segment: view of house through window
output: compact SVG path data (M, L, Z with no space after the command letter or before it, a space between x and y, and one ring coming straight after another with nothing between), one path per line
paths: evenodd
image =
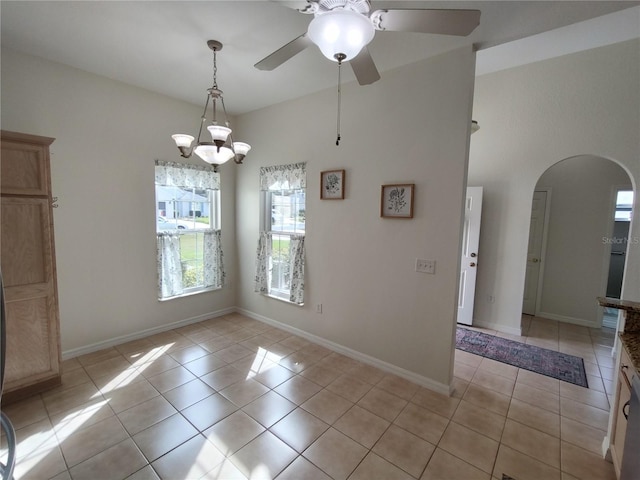
M221 269L220 230L220 198L218 174L189 166L178 166L174 164L170 167L156 165L156 232L158 240L159 296L162 299L221 287L223 272L211 271Z
M204 230L218 227L215 212L219 197L219 191L180 187L156 186L157 212L157 232L171 230L179 234L180 242L181 264L183 279L183 289L204 288Z

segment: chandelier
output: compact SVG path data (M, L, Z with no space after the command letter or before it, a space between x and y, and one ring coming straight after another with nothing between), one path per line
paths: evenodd
M185 134L176 134L172 136L183 158L189 158L194 153L206 162L213 165L215 171L221 165L232 159L237 164L242 164L244 158L251 148L249 144L242 142L234 142L232 136L232 130L227 119L227 114L222 91L217 86L217 70L216 55L223 47L221 42L214 40L208 40L207 45L213 52L213 86L207 90L207 96L197 138L196 145L191 147L195 137ZM207 128L212 138L211 142L201 140L202 128L207 122L207 110L211 102L212 119ZM217 104L219 100L224 116L224 125L218 125L217 120Z

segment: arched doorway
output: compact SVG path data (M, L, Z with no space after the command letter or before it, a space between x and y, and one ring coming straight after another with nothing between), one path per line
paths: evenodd
M592 327L601 327L602 310L596 303L596 296L605 296L609 274L611 246L610 240L613 235L616 192L620 189L632 190L632 182L626 171L614 161L591 155L582 155L561 160L547 169L541 176L536 184L531 221L525 290L523 298L523 313L550 319Z

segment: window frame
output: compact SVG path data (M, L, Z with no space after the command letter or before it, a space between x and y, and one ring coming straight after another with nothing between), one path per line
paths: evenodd
M154 186L154 209L156 220L156 236L159 242L160 233L177 235L180 245L180 265L190 264L198 266L196 276L199 280L199 285L177 288L181 292L174 295L163 297L161 291L158 292L158 301L165 301L222 289L224 282L224 269L220 270L215 275L222 274L222 280L219 285L206 286L207 281L207 274L204 270L204 266L207 236L211 232L217 235L219 240L221 224L221 192L219 186L219 176L213 179L205 177L193 177L193 171L180 175L170 173L172 168L190 170L210 170L205 167L156 161L156 180ZM193 197L189 200L158 200L163 196L160 190L164 187L179 189L195 195L206 197L206 202ZM183 242L191 235L195 243L194 258L184 257ZM200 228L196 211L200 211L209 218L209 222ZM176 227L158 229L158 218L162 218ZM167 212L167 207L172 203L174 218L160 215L161 211ZM183 228L179 228L178 220L185 220L193 222L194 229L187 225ZM158 166L167 168L167 174L161 170L166 176L158 177ZM189 213L189 217L182 217L176 214L185 211ZM182 281L185 285L185 271L182 269ZM159 287L164 277L158 279ZM204 208L194 208L195 204Z
M280 264L287 265L287 269L275 268L274 255L274 244L280 240L292 242L297 238L306 236L306 213L307 205L306 198L307 194L306 183L306 163L295 164L261 167L260 174L260 216L259 220L260 230L269 240L265 267L268 271L268 281L264 284L266 288L256 286L256 292L268 297L298 306L304 306L303 302L292 301L292 297L297 290L299 283L299 275L290 271L294 262L288 255L284 261L279 259ZM273 221L274 209L278 207L273 198L277 196L293 196L290 206L285 204L281 210L282 219L279 223ZM284 276L280 276L289 272L289 282ZM273 285L276 275L279 279L274 288ZM305 217L300 221L301 211ZM296 260L296 270L299 264ZM284 284L288 288L281 288ZM292 244L290 242L289 253ZM283 251L278 248L278 252Z

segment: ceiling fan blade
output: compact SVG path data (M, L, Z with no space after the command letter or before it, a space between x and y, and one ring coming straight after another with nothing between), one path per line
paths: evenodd
M479 24L481 11L477 10L427 9L422 10L414 9L391 9L387 10L377 10L370 15L375 27L379 30L402 31L465 36L469 35Z
M271 71L285 62L311 45L312 43L305 33L283 46L254 65L256 69Z
M362 50L356 57L349 61L359 84L362 85L367 85L375 82L380 79L380 75L372 58L366 46Z
M318 0L269 0L272 2L281 5L281 6L297 10L301 12L307 12L312 13L309 11L314 8L311 4L316 4L320 1Z

